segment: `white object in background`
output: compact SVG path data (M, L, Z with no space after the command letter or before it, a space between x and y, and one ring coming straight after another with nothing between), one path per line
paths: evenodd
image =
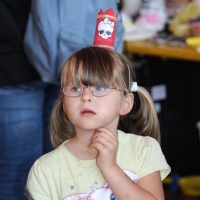
M163 84L161 85L152 86L151 89L151 95L154 101L165 100L167 97L167 92L166 85Z
M149 39L155 36L159 31L163 30L166 22L167 21L166 12L165 0L139 0L141 1L135 0L124 0L123 2L123 6L121 14L122 16L122 20L125 30L125 32L123 40L126 41L131 41ZM139 15L137 19L133 22L131 18L131 16L138 12Z
M200 5L200 0L195 0L193 1L197 3L197 5Z
M163 30L167 19L166 13L166 9L165 0L142 0L141 8L140 12L140 16L136 21L136 23L141 25L141 24L147 29L145 30L149 30L157 32Z
M122 12L125 13L127 14L125 15L132 16L138 14L140 10L141 4L142 3L141 0L121 0L123 1L123 5Z
M196 46L196 50L199 54L200 52L200 46L198 46L197 48Z
M158 102L154 104L156 112L159 113L161 112L161 104Z
M200 140L200 122L199 120L196 124L196 126L199 132L199 142Z

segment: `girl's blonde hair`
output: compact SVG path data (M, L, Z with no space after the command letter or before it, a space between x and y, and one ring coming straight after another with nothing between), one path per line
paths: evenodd
M79 86L82 84L87 86L98 85L108 87L118 87L123 88L130 92L130 88L132 85L132 83L136 81L136 76L133 67L131 63L125 56L108 49L100 47L93 47L95 46L81 49L73 54L64 62L62 67L61 82L61 88L66 85L67 76L71 78L74 85ZM132 110L127 116L123 116L120 118L119 127L122 127L130 116L135 130L135 134L146 136L151 136L160 142L160 128L158 119L157 114L155 110L153 101L149 93L146 89L142 87L138 87L137 92L134 92L134 105ZM50 124L50 128L51 140L55 149L57 147L66 140L72 138L75 134L74 129L63 109L63 93L61 92L53 108L51 116Z

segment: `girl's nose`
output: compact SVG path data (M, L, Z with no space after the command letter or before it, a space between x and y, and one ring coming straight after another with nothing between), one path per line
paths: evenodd
M89 88L84 88L82 93L81 96L81 100L82 102L91 101L92 95L90 92Z

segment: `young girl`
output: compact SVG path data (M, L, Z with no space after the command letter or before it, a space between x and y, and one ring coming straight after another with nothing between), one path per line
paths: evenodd
M82 49L70 56L63 65L61 81L61 93L54 107L51 118L51 137L55 150L43 156L36 161L30 172L27 183L27 187L35 200L118 200L164 200L164 195L162 185L162 180L170 173L170 168L167 163L158 142L160 136L158 119L150 95L144 88L137 86L133 67L127 58L111 50L105 48L92 46ZM129 113L133 118L136 132L132 134L125 133L118 129L119 120L124 123Z

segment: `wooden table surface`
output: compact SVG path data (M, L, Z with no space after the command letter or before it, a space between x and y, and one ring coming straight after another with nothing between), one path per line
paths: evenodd
M192 47L188 46L184 47L171 46L167 45L156 44L146 41L124 41L124 52L129 53L152 56L156 56L166 58L176 59L192 61L200 61L200 53L196 51L196 49Z

